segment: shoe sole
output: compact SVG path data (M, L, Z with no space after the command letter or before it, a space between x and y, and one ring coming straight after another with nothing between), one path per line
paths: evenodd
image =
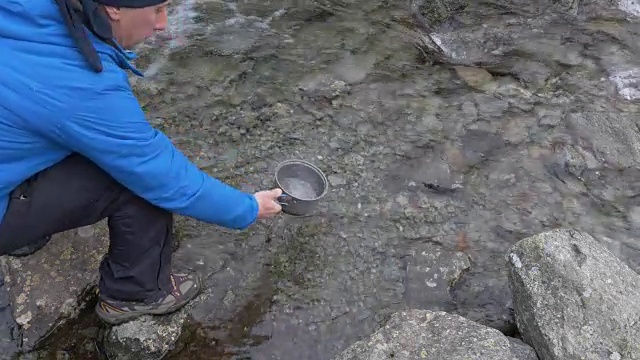
M106 314L100 310L99 303L96 306L96 313L99 319L110 325L118 325L135 319L144 315L166 315L175 312L186 305L194 299L195 299L202 289L200 280L197 283L197 291L185 301L172 305L167 308L150 309L146 310L130 311L120 314Z
M99 310L96 310L98 317L104 322L110 325L118 325L135 319L144 315L165 315L170 314L178 310L182 307L186 305L190 300L182 304L174 305L166 309L153 309L141 311L128 311L123 314L110 314L105 316L104 313Z

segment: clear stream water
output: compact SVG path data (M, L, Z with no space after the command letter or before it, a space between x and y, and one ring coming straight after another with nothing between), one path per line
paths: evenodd
M556 227L574 227L591 233L637 272L640 268L640 127L638 113L640 54L638 40L640 7L633 1L530 1L503 0L423 2L391 1L240 1L192 0L177 4L169 33L145 44L139 63L149 77L133 82L152 123L162 129L203 169L231 184L250 191L272 186L276 164L293 157L313 162L327 174L332 187L313 217L297 218L282 216L239 233L179 218L180 247L175 262L202 272L212 295L193 309L179 348L168 355L168 359L329 359L353 342L374 332L390 313L407 307L450 311L515 335L504 257L510 245L527 236ZM92 342L79 335L76 350L98 358ZM96 326L88 319L82 333Z

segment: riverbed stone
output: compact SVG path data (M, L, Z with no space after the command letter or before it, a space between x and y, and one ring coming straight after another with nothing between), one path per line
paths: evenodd
M476 89L485 91L490 90L493 79L492 75L485 69L476 67L459 66L455 66L454 68L458 76L463 80L470 86Z
M516 321L525 341L534 347L542 360L553 360L640 359L640 276L622 262L589 234L571 229L557 229L526 238L512 247L508 253L509 279L513 290Z
M417 308L434 310L451 301L450 289L471 267L469 256L463 252L443 250L439 245L427 243L413 249L407 256L407 273L404 296L405 302L410 308Z
M356 342L333 360L355 360L416 359L439 360L443 359L452 360L481 360L492 359L515 360L537 360L536 352L530 347L517 339L506 337L497 330L477 324L460 316L438 311L434 312L425 310L406 310L393 314L385 326L366 339Z
M94 290L99 278L98 269L104 253L106 252L108 240L104 223L100 223L91 237L81 237L73 230L54 235L49 243L34 254L22 258L7 256L0 257L0 265L5 275L4 281L10 297L13 315L22 332L22 351L32 350L43 338L56 328L77 316L79 312L95 294Z

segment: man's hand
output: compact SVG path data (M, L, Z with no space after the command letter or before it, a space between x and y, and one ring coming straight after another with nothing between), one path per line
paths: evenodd
M282 194L282 190L276 187L275 189L256 192L254 195L258 203L259 208L258 215L258 219L264 219L272 217L278 214L282 209L279 203L277 198Z

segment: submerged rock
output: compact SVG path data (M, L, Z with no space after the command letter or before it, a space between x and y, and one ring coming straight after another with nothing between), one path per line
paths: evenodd
M107 237L99 228L92 238L84 238L77 235L75 231L69 231L55 235L46 246L30 256L21 258L6 256L0 257L0 265L5 275L4 281L9 293L13 315L21 330L22 336L22 351L31 351L45 336L70 319L75 318L91 296L99 277L98 269L103 255L106 251Z
M407 305L412 308L427 308L434 310L442 304L451 302L450 289L469 269L471 265L468 255L462 252L454 252L444 251L436 246L431 244L425 244L424 246L418 247L410 253L407 262L407 272L404 296L404 299Z
M640 276L619 260L590 235L569 229L561 229L543 233L520 241L510 250L507 256L510 268L509 279L513 290L517 324L526 342L534 347L542 360L603 359L640 359Z
M394 314L383 328L379 330L369 338L355 343L333 360L355 360L360 359L375 360L392 359L471 360L501 359L506 360L534 360L538 359L534 350L520 341L505 336L497 330L483 326L459 316L441 312L435 312L419 310L410 310L399 312Z

